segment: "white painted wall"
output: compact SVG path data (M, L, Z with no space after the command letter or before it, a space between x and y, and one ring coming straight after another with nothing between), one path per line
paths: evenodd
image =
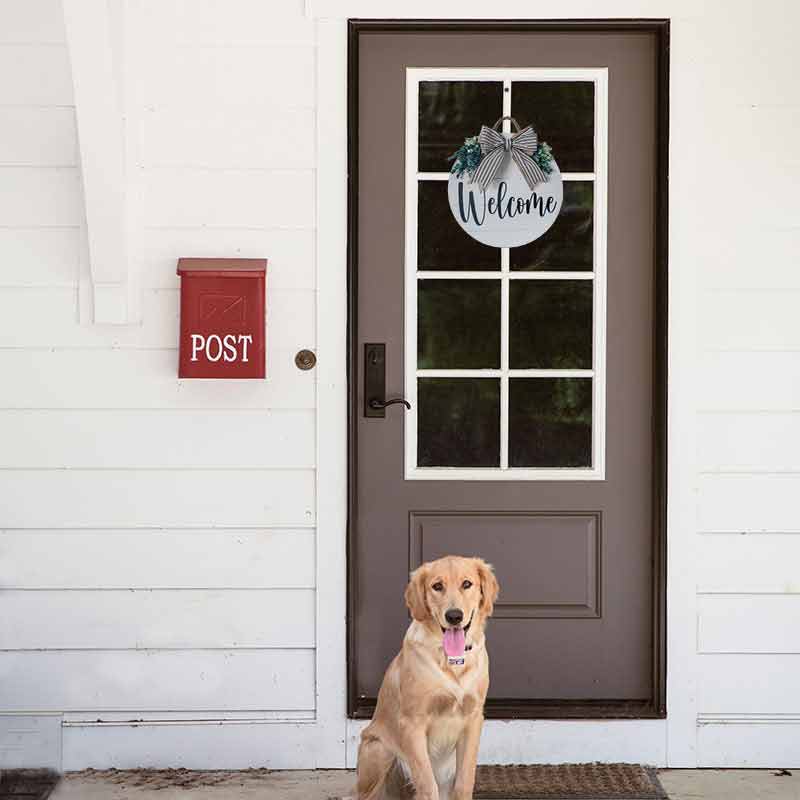
M65 766L340 766L353 759L358 725L344 719L344 466L345 20L348 16L447 17L450 4L425 0L292 0L128 0L128 13L139 32L126 126L132 141L134 323L124 326L92 325L71 81L59 0L3 0L0 8L0 653L0 764L49 763ZM671 17L669 624L668 721L489 723L481 752L486 761L632 759L689 766L800 766L800 693L797 689L800 531L797 512L800 348L795 299L800 299L798 210L800 95L794 69L800 8L789 0L567 0L535 13L560 17ZM177 381L177 256L268 256L268 381L237 384ZM301 346L318 349L318 370L300 373L291 360ZM529 17L527 0L509 0L491 16ZM483 16L484 4L467 0L458 16Z
M136 66L125 88L129 148L136 160L128 179L134 219L133 267L139 319L126 326L92 325L90 287L70 62L60 0L4 0L0 7L0 448L0 713L0 766L47 761L70 769L88 764L183 763L288 766L315 762L311 733L316 709L316 482L315 373L296 370L294 352L316 346L315 215L315 26L298 2L130 0L125 23L146 34L125 57ZM177 380L178 256L268 257L268 380L227 383ZM158 724L135 729L107 724L135 717ZM235 722L222 728L184 722L197 718Z

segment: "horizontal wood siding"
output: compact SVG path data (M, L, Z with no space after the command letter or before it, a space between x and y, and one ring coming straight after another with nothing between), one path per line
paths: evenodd
M215 718L193 725L184 718L172 724L102 725L71 724L63 730L63 770L69 771L112 764L121 768L136 768L144 764L154 768L225 769L247 769L255 766L276 769L299 769L309 767L309 741L313 736L315 727L309 722L279 722L257 719L249 723L235 722L226 724L224 719Z
M296 351L277 349L280 340L273 332L269 340L276 339L271 351L268 343L267 379L259 382L193 381L176 379L178 358L177 348L139 350L111 348L64 349L54 348L19 348L0 350L0 373L4 376L2 406L13 409L71 408L88 409L249 409L266 410L315 408L314 373L298 371L293 361Z
M226 257L232 254L238 257L261 257L268 253L267 286L268 293L274 289L315 289L314 252L314 231L300 229L251 228L232 226L199 229L172 227L149 229L142 232L142 246L144 254L141 276L143 285L148 288L178 288L179 280L175 272L175 265L178 257Z
M154 349L177 350L179 323L180 295L178 289L144 290L141 300L144 319L141 325L117 328L111 326L98 330L95 326L78 324L79 294L74 288L7 288L0 296L0 313L9 323L0 336L0 349L25 347L29 348ZM315 338L314 316L315 296L313 290L269 288L267 292L267 363L268 373L272 361L281 359L280 351L295 347L300 349ZM274 336L275 331L285 331L285 337Z
M0 253L4 254L0 262L0 286L4 294L8 288L28 287L77 288L78 283L80 256L80 232L78 227L56 228L16 227L0 228ZM4 327L3 334L8 335L9 331Z
M698 690L702 704L699 710L702 716L715 715L765 715L774 716L784 714L794 715L800 722L800 687L796 686L796 677L800 664L800 654L726 654L703 654L698 659Z
M71 167L37 168L31 167L5 168L0 186L0 218L5 226L14 227L38 226L43 227L72 227L80 225L82 221L80 178L77 168Z
M41 44L65 44L65 35L60 0L17 0L17 2L3 2L0 6L0 44L29 44L33 42Z
M174 109L153 111L145 115L143 121L143 141L146 146L141 159L150 167L182 167L188 165L210 168L265 169L313 169L315 162L315 117L312 108L292 109L270 115L267 120L246 118L233 125L228 117Z
M314 22L304 16L305 7L303 0L283 0L279 3L266 4L259 0L235 0L229 4L229 13L220 14L218 0L160 0L157 5L145 4L142 10L143 20L164 45L223 45L228 46L313 45L315 40Z
M143 711L150 713L173 709L226 712L256 708L290 712L314 709L313 685L314 649L273 649L265 650L219 649L215 650L161 650L23 651L0 653L0 678L4 687L7 710L32 712Z
M800 766L800 719L778 715L767 715L741 718L733 716L713 719L701 718L698 728L697 744L699 761L703 766L724 768L733 765L743 768L775 769L776 765L795 769Z
M314 523L314 472L310 469L286 470L216 470L212 469L166 470L95 469L85 470L7 470L0 472L0 494L11 499L0 510L0 528L88 528L127 527L160 528L167 527L202 528L211 524L216 527L312 527Z
M0 587L7 589L183 589L268 588L313 589L315 585L314 529L231 529L221 531L197 529L114 530L8 530L0 532Z
M698 513L700 529L706 531L761 532L800 532L800 519L797 512L797 500L800 489L800 474L775 473L762 474L750 473L702 475L699 480Z
M74 108L69 107L0 107L0 166L14 165L19 166L52 167L75 166L77 162L77 137Z
M730 594L738 591L773 594L778 593L800 593L800 573L797 566L800 562L800 536L792 534L753 532L702 535L698 537L697 559L698 565L697 579L699 592Z
M706 412L765 412L800 411L800 352L788 351L705 351L699 355L699 373L701 377L697 386L698 398L697 409Z
M267 117L276 108L313 108L315 103L314 88L314 48L310 45L279 44L259 47L211 45L173 47L170 42L143 63L141 74L141 90L151 103L159 107L200 108L214 109L212 113L237 113ZM274 80L276 75L291 76L291 80Z
M792 654L800 652L800 627L797 623L800 612L800 597L800 593L758 594L700 595L698 602L698 652L703 653L731 653L746 654L751 653Z
M0 106L72 106L74 102L68 51L65 44L39 43L20 41L0 45ZM17 7L24 5L26 0L12 0L3 4L9 14L14 14Z
M672 16L670 203L671 429L671 484L682 486L681 502L670 509L670 609L669 748L677 765L735 767L795 766L800 762L797 729L800 701L795 676L800 655L798 558L800 554L798 427L800 404L800 327L798 323L800 230L794 193L800 174L800 163L792 154L800 129L800 90L787 68L797 47L775 25L800 21L796 6L786 18L746 3L731 3L721 15L708 9L689 19ZM737 153L739 140L768 144L756 170L740 172ZM765 44L743 54L736 41ZM696 109L703 107L703 125L695 125ZM686 155L685 142L692 141L692 156Z
M67 591L52 590L32 591L3 590L4 615L0 619L0 641L7 650L37 650L50 649L91 650L120 649L135 650L159 648L177 649L290 648L308 648L314 646L314 591L308 589L232 590L107 590L101 592L75 589Z
M119 63L125 109L132 251L131 323L124 326L94 326L73 92L60 0L0 1L0 703L0 767L19 763L22 746L37 763L72 769L88 766L310 766L316 698L316 596L317 372L300 372L292 361L299 348L317 349L316 313L332 298L317 295L317 271L328 267L327 252L316 252L318 146L315 132L320 108L343 111L344 74L319 98L316 80L320 27L306 13L324 0L155 0L125 4L125 58ZM797 766L800 699L797 695L800 529L796 498L800 495L800 352L797 194L800 99L794 37L800 11L738 2L724 8L678 0L667 9L672 19L670 206L670 458L668 720L646 722L646 738L632 746L625 722L604 727L605 757L658 761L662 752L677 766ZM178 259L184 256L267 257L267 380L235 382L177 380ZM484 758L511 761L530 728L498 725L484 744ZM547 760L558 760L574 743L574 729L546 722ZM581 732L577 748L593 759L597 730ZM559 16L586 17L585 5L568 1ZM446 17L453 9L416 4L422 15ZM624 10L629 17L657 13L640 1ZM326 209L344 222L343 195Z
M314 222L313 175L309 170L290 171L212 170L185 168L159 168L147 172L143 187L145 214L144 219L148 227L177 226L311 228Z
M0 411L0 469L65 469L196 469L247 469L313 468L315 459L313 411L307 410L212 412L194 409L181 412L153 410L122 411L118 410L12 410ZM87 448L84 444L94 438L105 443L103 448Z
M126 45L118 70L126 114L128 190L132 229L132 321L125 326L94 325L70 62L60 0L6 0L0 4L0 557L0 714L33 742L61 743L36 727L51 714L84 715L84 721L163 718L177 723L168 733L190 743L189 719L200 731L194 747L198 767L241 749L242 764L298 765L315 712L316 493L315 375L293 365L298 349L316 349L315 178L315 29L299 0L274 4L245 0L180 0L138 3L112 4L116 44ZM179 305L178 257L267 257L267 379L263 381L179 381L177 377ZM120 757L132 728L64 727L64 760L53 764L68 768ZM149 728L133 763L157 764L160 728ZM19 756L6 746L7 727L0 723L0 770ZM232 732L199 720L234 721Z
M701 470L705 472L746 472L753 473L776 472L800 472L800 449L796 445L800 438L800 414L776 411L772 413L754 414L734 412L722 414L702 414L702 423L699 430L698 450Z

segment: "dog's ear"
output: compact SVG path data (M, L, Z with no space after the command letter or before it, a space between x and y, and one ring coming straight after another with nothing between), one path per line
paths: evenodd
M418 621L424 621L429 615L429 611L426 600L425 594L427 575L427 565L422 565L411 573L409 582L405 591L405 602L413 618Z
M481 595L481 608L485 616L488 617L492 615L495 602L499 592L499 584L494 574L493 567L481 559L475 559L480 581Z

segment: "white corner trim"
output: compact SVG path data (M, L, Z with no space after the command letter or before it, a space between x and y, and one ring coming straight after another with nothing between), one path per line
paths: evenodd
M318 19L346 19L351 18L374 19L473 19L481 20L528 19L534 20L555 19L662 18L678 15L697 15L696 0L652 0L648 3L643 3L639 0L607 0L601 4L593 0L573 0L544 7L540 4L533 5L527 0L507 0L503 3L488 4L479 0L462 0L456 9L452 3L444 0L405 0L402 4L392 0L305 0L305 16Z
M317 23L317 154L325 152L325 159L317 158L316 211L317 349L318 354L316 419L317 437L317 522L316 713L317 721L316 768L343 768L345 764L346 729L346 569L347 479L347 24L342 20Z
M62 0L72 74L80 148L80 160L91 275L94 288L94 323L124 324L128 319L128 221L126 187L124 120L113 55L111 19L107 0Z
M696 458L693 446L697 424L693 390L697 385L697 274L683 234L675 223L676 200L687 186L686 171L671 163L669 295L668 556L668 716L667 720L607 721L489 721L486 742L493 747L488 755L501 754L500 743L507 736L513 743L512 755L539 760L643 760L675 767L698 767L698 731L726 730L722 724L698 724L696 657ZM318 220L317 242L319 371L318 376L318 530L317 709L322 745L326 728L346 731L347 766L355 766L359 735L366 722L346 719L342 658L346 633L345 584L336 585L344 571L346 497L344 476L331 473L330 466L344 469L346 458L346 408L326 408L326 402L344 403L338 383L344 375L346 313L344 304L346 217L340 208L328 207ZM345 193L346 165L342 168L341 137L347 135L346 78L340 73L347 54L347 18L400 19L453 17L453 5L429 0L408 0L402 5L381 0L306 0L306 17L319 19L317 70L320 101L317 135L321 143L332 137L328 160L319 165L317 176L318 209L324 199ZM469 0L459 6L459 18L481 19L564 18L667 18L684 20L701 17L708 11L694 0L612 0L599 4L594 0L567 0L547 10L519 0L510 0L501 7ZM693 74L687 50L678 49L671 56L671 85L685 87ZM686 126L687 100L671 109L670 130ZM340 750L338 741L325 745L325 752L334 755ZM334 643L334 652L325 653L325 643ZM673 41L685 41L673 28ZM750 730L752 726L737 726L727 730ZM334 84L334 95L322 96ZM329 374L337 383L328 385ZM332 664L333 675L324 672Z

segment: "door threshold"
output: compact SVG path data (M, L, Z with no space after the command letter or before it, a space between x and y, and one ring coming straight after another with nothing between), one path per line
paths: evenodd
M666 717L665 711L657 708L651 699L587 700L522 700L510 698L487 700L484 711L485 719L548 719L552 720L601 719L662 719ZM359 698L350 719L371 719L375 709L376 698Z

